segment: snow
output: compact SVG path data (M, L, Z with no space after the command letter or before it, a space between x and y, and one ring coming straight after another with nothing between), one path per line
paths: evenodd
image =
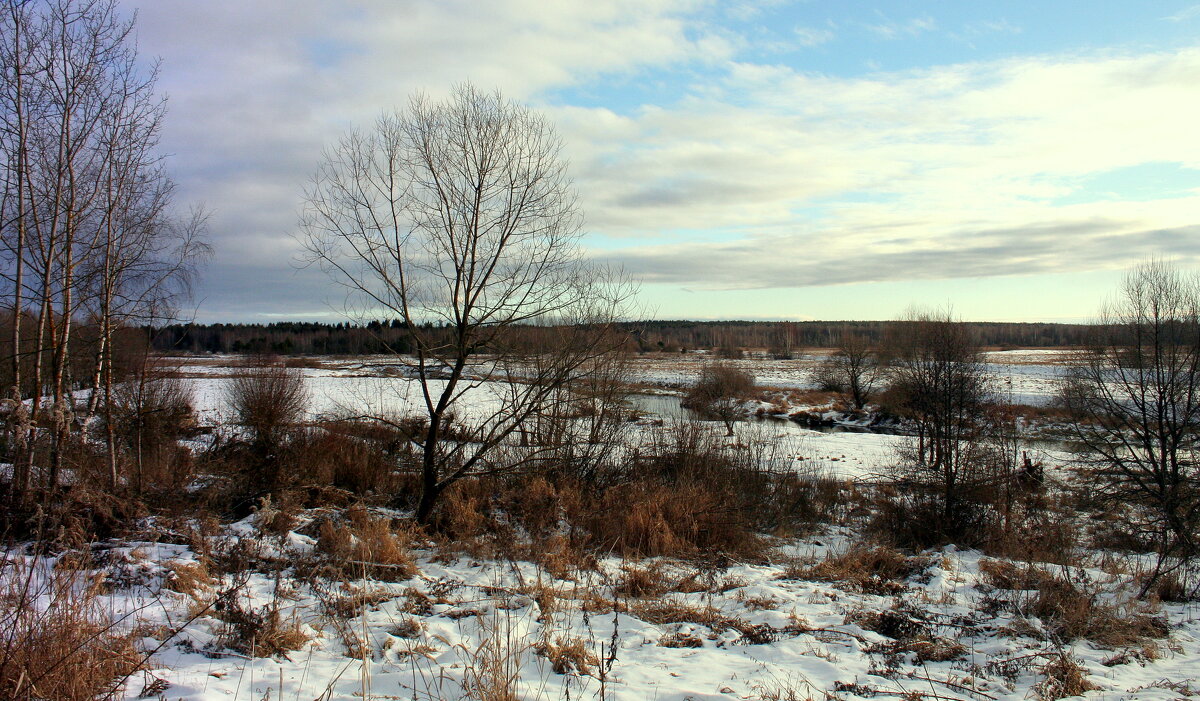
M244 544L265 566L229 575L193 596L164 588L174 567L206 560L163 524L145 523L146 541L103 544L112 568L102 606L126 628L164 626L174 632L165 639L147 635L141 642L151 661L124 689L124 698L138 698L151 684L165 699L467 699L467 688L493 651L510 661L521 699L597 698L623 700L826 698L879 695L986 701L1034 698L1041 664L1062 651L1078 660L1096 689L1088 698L1173 699L1183 694L1166 688L1169 682L1199 688L1200 620L1188 604L1163 604L1156 614L1168 619L1172 636L1158 645L1157 660L1133 655L1117 664L1118 653L1081 640L1059 646L1020 631L1013 609L984 614L981 603L994 592L982 581L980 553L949 548L925 554L930 564L893 597L861 592L842 584L796 576L807 564L847 548L861 536L839 527L806 538L778 541L768 561L735 563L724 570L662 559L632 563L604 557L596 570L560 580L531 562L479 559L422 545L414 551L417 573L404 581L322 580L302 567L317 556L310 526L321 512L306 512L294 530L279 536L261 532L256 515L226 526L205 539L206 549L222 552ZM787 420L741 421L732 440L773 446L775 463L814 477L872 480L893 464L904 437L865 432L809 430ZM395 358L326 363L302 370L312 399L311 414L407 412L420 408L420 389L412 379L386 375ZM262 612L272 607L309 639L295 651L273 657L251 657L223 644L224 624L210 605L218 592L230 589L241 606ZM930 631L967 647L962 659L918 661L913 652L886 653L892 640L863 626L863 614L909 605L928 614ZM1058 352L1022 351L989 354L989 370L1012 380L1014 395L1049 400L1062 367ZM228 421L225 396L232 367L228 358L182 366L204 424ZM617 593L624 569L656 566L705 584L642 601ZM659 390L684 387L701 361L691 357L638 363L638 378ZM755 365L760 384L803 387L806 358L795 361L736 361ZM503 386L481 381L465 397L466 416L482 416L502 405ZM587 669L559 671L539 648L577 641ZM1075 573L1127 597L1132 590L1131 575L1084 568ZM364 593L372 603L345 618L331 612L330 601ZM678 398L658 395L642 406L669 418ZM668 606L693 612L674 623L655 613ZM645 421L632 429L630 440L645 440L657 427ZM363 638L365 654L354 654L345 640ZM1042 451L1051 466L1065 462L1065 454ZM42 568L53 566L54 558L39 558ZM665 646L683 641L696 647Z
M123 697L138 698L144 685L157 678L168 684L161 698L194 700L356 698L391 699L458 699L491 648L511 657L520 699L603 698L616 700L765 698L772 690L791 689L805 699L848 687L891 694L915 691L962 699L1027 699L1040 678L1036 664L1012 664L1008 675L1005 660L1044 661L1059 650L1051 642L1001 631L1015 623L1015 612L983 613L980 602L993 591L981 582L980 553L949 548L925 554L930 565L893 597L862 593L840 584L795 577L796 557L808 562L845 548L854 535L839 528L812 538L782 543L772 564L741 563L708 574L711 587L639 600L614 593L623 568L659 565L678 576L697 570L686 562L648 561L634 565L610 557L574 581L557 579L528 562L486 561L431 551L418 551L418 574L403 582L337 581L322 584L285 569L311 555L312 539L292 532L282 539L257 533L253 516L210 538L212 547L227 547L239 538L261 547L263 558L275 557L285 568L278 584L272 571L250 572L236 597L247 608L276 606L284 620L294 620L310 639L299 649L276 657L251 657L221 647L222 624L208 611L188 621L197 599L160 588L171 565L199 559L187 546L149 542L124 543L115 550L129 575L104 596L104 606L118 616L131 613L125 624L162 625L181 630L163 643L149 636L141 644L154 652L147 672L132 679ZM1172 637L1159 645L1159 659L1112 664L1118 653L1080 640L1062 649L1078 660L1097 689L1089 698L1177 698L1155 682L1196 683L1200 624L1190 607L1173 604L1160 608L1172 627ZM863 626L862 612L883 611L908 604L926 613L932 633L967 647L961 659L919 662L911 653L887 654L890 639ZM537 648L544 641L577 642L593 659L584 672L557 673ZM325 601L369 591L373 603L335 624ZM667 604L709 613L709 622L651 622ZM344 636L364 638L367 655L348 657ZM1099 582L1115 578L1090 568L1085 575ZM665 647L671 639L692 641L698 647ZM427 598L432 602L423 612L410 603ZM610 659L601 694L600 666Z

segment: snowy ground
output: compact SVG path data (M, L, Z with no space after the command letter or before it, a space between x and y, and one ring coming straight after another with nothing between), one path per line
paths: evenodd
M997 391L1012 403L1042 406L1051 403L1071 352L1060 350L1015 350L984 353L986 368ZM652 387L682 389L693 384L704 364L712 361L711 357L697 354L682 356L654 354L635 358L633 362L632 379ZM723 361L751 373L760 386L784 389L814 389L816 385L811 378L811 372L826 354L811 353L799 355L791 360L745 359Z
M402 364L392 357L372 357L349 360L319 360L303 370L310 397L311 415L367 415L383 413L398 415L423 411L420 385L413 379L395 376ZM894 464L899 437L873 433L812 431L790 421L774 419L740 425L738 430L760 440L769 439L776 443L779 456L795 461L796 467L844 479L870 479ZM988 366L1002 387L1012 384L1014 401L1036 404L1047 403L1055 392L1065 356L1062 351L1019 351L987 353ZM180 359L179 368L194 390L196 408L203 424L215 425L228 421L227 394L228 380L242 359L234 356ZM705 360L700 357L651 356L634 359L633 379L660 391L684 387L693 382ZM809 386L808 373L817 356L804 356L795 360L731 360L754 373L760 385L803 388ZM502 405L504 394L502 385L478 381L463 404L468 415L481 415ZM676 396L637 396L633 402L640 409L668 420L685 416ZM1036 448L1033 456L1053 466L1065 463L1070 457L1061 451Z
M906 581L862 587L803 575L811 564L849 547L845 530L780 545L773 564L735 564L727 569L706 570L682 563L602 561L599 571L560 580L526 562L486 561L418 549L415 576L392 582L295 577L296 565L313 556L314 539L293 531L279 536L259 532L253 516L209 538L207 548L232 550L239 540L253 548L261 571L247 572L239 583L229 575L184 595L162 585L198 557L186 546L153 541L125 543L107 553L113 587L103 604L115 613L135 612L126 622L149 632L142 647L155 650L147 671L131 680L124 697L137 699L148 686L164 699L460 699L493 660L502 675L513 674L520 699L809 699L887 696L984 701L1035 698L1045 664L1063 654L1082 666L1094 699L1174 699L1200 688L1200 619L1192 606L1168 605L1146 613L1166 618L1171 637L1112 649L1081 640L1060 645L1046 639L1046 623L1026 614L1030 593L999 590L984 581L978 552L949 549L921 555ZM235 587L237 606L258 613L274 609L304 636L297 650L258 658L229 649L228 626L212 603L217 592ZM1126 595L1129 576L1084 568L1071 573L1076 581L1098 582L1118 597ZM628 590L629 570L654 573L669 591L635 597ZM880 623L879 612L914 614L904 635Z
M836 526L812 538L778 541L766 561L723 565L652 560L635 563L602 557L595 570L550 572L530 562L483 558L413 543L414 573L392 581L321 574L316 524L333 511L306 511L282 533L261 526L258 514L201 536L175 522L147 522L139 541L101 544L107 587L100 604L126 628L144 632L139 647L151 653L146 671L129 680L124 698L282 700L488 698L474 687L496 676L514 679L519 699L626 699L630 700L803 699L833 701L879 697L941 701L998 701L1047 697L1046 665L1064 659L1080 666L1091 699L1176 699L1200 694L1200 617L1194 605L1164 604L1150 608L1131 603L1133 569L1110 557L1104 567L1046 569L1096 591L1098 600L1166 620L1169 638L1119 644L1058 640L1032 611L1033 592L997 589L981 569L981 553L950 548L911 557L912 570L898 581L827 581L811 574L813 565L852 546L856 534ZM812 431L786 420L740 422L735 439L774 445L774 459L810 474L867 481L894 462L900 437L868 433ZM324 362L305 370L314 414L387 410L402 413L421 401L416 384L387 370L393 359ZM193 387L205 424L225 421L225 391L234 365L226 358L190 362L180 369ZM992 354L989 365L1029 393L1050 394L1061 355L1024 351ZM233 635L232 612L248 613L250 621L276 620L293 634L295 649L261 657L258 642ZM690 371L653 358L640 366L661 390ZM485 383L471 396L472 411L485 411L503 400ZM669 421L674 396L658 396L659 414ZM663 591L637 592L631 581L658 581ZM779 365L778 382L801 376L795 367ZM657 430L652 420L634 426L633 438ZM221 575L217 563L238 559L244 564ZM203 565L215 578L184 576ZM50 568L54 559L29 560Z

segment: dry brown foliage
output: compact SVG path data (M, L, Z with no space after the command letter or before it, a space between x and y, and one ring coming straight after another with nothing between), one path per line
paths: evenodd
M409 550L416 532L410 528L393 529L389 519L373 516L363 507L353 507L344 513L344 523L338 524L331 520L323 521L319 530L317 549L324 557L325 566L346 576L368 577L384 581L401 581L411 577L418 571Z
M554 672L558 674L571 674L590 675L599 664L598 656L588 647L588 642L581 638L565 636L546 637L534 645L535 652L549 661Z
M4 585L0 592L0 673L0 697L8 699L62 699L66 701L92 699L114 692L142 663L142 655L134 648L132 634L123 633L98 599L102 586L101 580L85 578L81 573L68 569L36 570L21 560L3 562Z
M1023 614L1038 618L1050 636L1059 641L1067 641L1084 638L1102 646L1111 647L1139 646L1148 640L1167 636L1169 632L1166 621L1146 607L1129 600L1115 600L1105 596L1100 587L1082 577L1072 582L1070 569L1064 568L1062 573L1053 573L1030 563L1018 564L1000 560L983 559L979 565L986 582L1000 589L1028 593L1014 596L1014 604Z
M658 645L662 647L673 648L698 648L703 647L704 643L703 639L698 636L688 633L678 631L664 635L659 638Z
M1061 698L1079 696L1099 687L1087 680L1085 671L1077 661L1065 652L1060 652L1054 656L1040 669L1043 679L1033 686L1033 691L1041 701L1056 701Z
M211 592L216 581L209 572L205 562L171 562L169 566L170 572L165 581L166 588L181 593L198 600L206 593Z
M894 595L906 589L906 580L922 573L933 563L930 557L908 556L897 550L884 546L856 545L845 552L832 554L812 567L792 575L815 580L838 583L854 591L880 595Z

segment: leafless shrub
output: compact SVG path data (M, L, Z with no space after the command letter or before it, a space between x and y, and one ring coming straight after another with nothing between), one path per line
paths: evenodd
M1200 280L1179 273L1160 261L1151 261L1129 270L1115 300L1105 308L1090 345L1078 358L1062 388L1062 405L1072 414L1075 437L1082 449L1078 454L1094 476L1097 498L1113 507L1111 513L1122 521L1124 531L1151 545L1159 557L1154 570L1143 582L1142 596L1148 594L1159 577L1200 555L1196 534L1200 529L1200 473L1197 469L1195 436L1200 429Z
M971 330L948 312L916 312L893 325L887 343L892 378L889 390L896 411L915 428L915 436L901 451L895 477L906 485L906 496L889 507L909 512L897 514L885 525L921 524L921 528L901 528L897 533L906 534L915 541L902 544L921 548L948 542L970 544L979 540L982 530L979 488L987 482L984 439L987 434L986 413L990 390L977 342Z
M862 411L874 395L876 387L883 379L883 366L878 353L864 336L843 329L836 349L813 369L812 378L821 390L842 394L843 401L852 409Z
M151 362L145 362L129 380L113 387L111 404L105 408L106 417L115 435L113 447L120 451L110 456L114 464L120 460L119 453L123 453L132 466L132 473L127 479L139 495L147 487L163 490L178 490L184 486L191 473L191 454L178 443L196 426L191 389L183 380L168 373Z
M237 422L248 429L254 441L266 446L276 446L281 442L285 432L303 421L307 409L308 399L303 373L297 369L274 365L260 365L240 370L229 382L229 402Z
M729 364L711 363L704 366L696 383L689 391L681 403L685 407L691 408L724 422L728 435L733 436L733 424L742 414L741 406L743 402L753 397L755 389L754 377L748 372Z

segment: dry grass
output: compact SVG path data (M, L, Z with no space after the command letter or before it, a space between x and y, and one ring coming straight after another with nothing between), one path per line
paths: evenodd
M302 648L309 640L295 616L283 617L275 601L261 607L248 606L241 602L236 589L220 595L216 604L209 609L211 615L223 624L216 640L216 646L237 651L255 657L270 657L285 656L288 652Z
M341 596L330 598L322 602L322 606L326 615L336 618L346 619L361 615L366 609L375 607L382 603L395 599L397 595L386 590L376 588L355 591Z
M0 592L0 699L62 699L67 701L91 699L114 692L142 663L142 655L134 648L132 634L121 633L111 615L105 611L99 599L100 581L66 569L45 570L32 568L21 560L0 563L4 583Z
M651 624L660 625L678 623L689 623L707 626L717 632L734 628L739 621L724 614L714 607L694 605L673 599L666 599L636 602L630 605L630 614Z
M1142 646L1146 641L1167 636L1169 632L1165 619L1152 613L1152 609L1128 599L1121 600L1104 592L1099 585L1080 577L1072 582L1070 569L1064 568L1061 573L1053 573L1028 563L1020 565L1005 561L984 559L979 563L985 582L1000 589L1012 591L1010 604L1021 613L1038 618L1051 638L1063 642L1083 638L1108 648Z
M698 648L703 647L704 643L703 639L693 634L678 631L661 636L658 642L658 646L670 648Z
M1085 671L1077 661L1065 652L1060 651L1039 670L1043 678L1033 686L1033 693L1042 701L1056 701L1062 698L1080 696L1099 687L1087 680Z
M473 649L460 645L459 649L465 654L462 688L465 698L481 701L519 701L517 690L521 666L532 646L518 632L516 622L507 612L497 610L491 614L479 616L481 642Z
M534 649L536 653L549 661L554 672L563 675L568 674L591 675L593 671L599 664L599 660L595 653L589 648L587 641L581 638L565 636L554 636L553 638L547 637L535 644Z
M403 618L391 627L388 633L398 638L411 639L419 638L425 629L424 623L419 619L411 616Z
M659 560L646 566L628 564L621 566L621 575L614 589L615 594L635 598L656 597L672 591L677 591L686 593L702 591L706 588L699 583L698 573L693 571L682 574L672 573L669 568Z
M933 563L929 557L907 556L897 550L883 546L857 545L842 553L833 554L809 568L788 573L789 577L809 579L837 583L853 591L879 595L894 595L907 589L905 581L925 571Z
M984 582L999 589L1014 590L1037 590L1045 586L1054 579L1053 575L1031 563L1018 564L1010 561L985 558L980 560L979 567Z
M328 519L320 525L317 550L325 556L325 565L336 573L348 577L368 577L383 581L403 581L416 574L417 569L409 549L415 536L412 529L393 530L387 519L374 517L362 507L353 507L345 512L345 523L339 525Z
M188 596L194 599L199 600L211 593L216 581L209 572L206 562L173 562L168 565L170 572L166 578L165 585L168 589Z

